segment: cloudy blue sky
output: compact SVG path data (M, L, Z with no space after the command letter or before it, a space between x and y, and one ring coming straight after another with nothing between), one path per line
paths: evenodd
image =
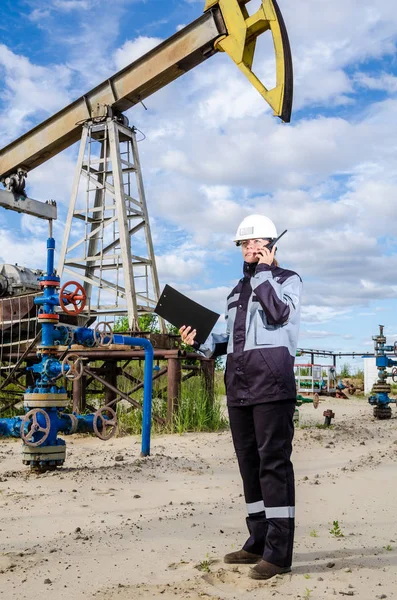
M277 253L281 264L302 274L304 290L300 346L341 351L371 350L378 323L383 323L390 342L397 340L397 245L395 235L397 203L397 12L393 0L304 0L280 0L292 47L295 76L294 116L290 125L282 125L226 55L217 55L146 101L147 111L139 106L128 112L129 120L147 135L140 151L161 285L168 283L215 310L223 313L225 298L241 272L241 257L231 240L239 221L250 212L270 215L280 230L288 229ZM0 146L5 145L202 14L204 0L3 0L0 9ZM0 213L0 262L17 262L33 268L43 267L45 228L37 220L4 212ZM73 147L28 174L29 196L40 199L56 198L62 215L54 230L60 248L65 214L72 184L77 148ZM256 66L267 82L272 78L273 60L270 43L260 46ZM254 9L260 0L252 0L248 6Z

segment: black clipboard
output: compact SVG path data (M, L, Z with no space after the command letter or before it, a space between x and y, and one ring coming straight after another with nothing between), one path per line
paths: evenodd
M154 312L179 329L183 325L189 326L197 331L195 339L200 345L206 340L217 321L220 315L193 301L168 285L166 285L154 310Z

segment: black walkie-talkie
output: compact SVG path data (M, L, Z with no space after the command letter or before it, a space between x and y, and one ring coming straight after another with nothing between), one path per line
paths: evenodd
M271 250L278 241L287 231L288 230L285 230L275 239L270 242L265 246L267 250Z

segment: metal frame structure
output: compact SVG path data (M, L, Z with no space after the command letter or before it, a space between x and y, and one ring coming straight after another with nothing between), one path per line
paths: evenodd
M131 329L136 329L138 312L151 312L152 304L159 295L155 265L138 156L123 156L117 147L121 140L129 139L133 154L137 141L122 121L121 114L219 52L226 52L281 120L290 122L293 92L293 78L291 54L286 28L276 0L262 0L259 9L251 16L246 8L250 0L206 0L204 14L155 48L0 150L0 179L7 188L0 199L0 205L51 220L57 216L54 206L42 207L26 197L24 179L29 171L44 163L80 139L82 123L92 124L91 139L101 135L101 128L105 127L108 144L103 143L99 154L85 162L82 138L64 245L61 253L60 272L73 269L78 278L83 280L91 298L95 293L98 313L109 312L109 306L102 304L101 296L112 290L117 299L112 303L119 315L128 312ZM254 57L257 38L266 31L272 35L276 68L276 85L271 89L265 87L253 70ZM131 247L131 236L137 241L140 232L145 233L147 257L141 252L134 254ZM169 381L177 391L181 371L173 358L168 371ZM86 178L85 208L78 209L76 204L81 176ZM19 368L22 358L18 347L13 369L3 384L19 377ZM144 290L138 290L134 269L139 267L146 269ZM138 193L135 198L128 188L127 178L133 173L137 177ZM85 230L77 244L68 245L71 231L78 232L77 224ZM120 261L127 274L122 286L117 277ZM152 292L148 285L148 270L152 272ZM111 197L109 213L104 197ZM80 257L72 251L81 247L83 251ZM83 130L83 138L88 135L88 124ZM175 393L168 390L169 403ZM121 298L126 305L122 310L119 305ZM119 245L121 257L114 256Z
M297 393L311 393L325 391L333 394L336 390L336 375L334 366L309 363L307 364L296 363L294 366L296 382L297 382ZM302 375L301 373L302 369L309 369L309 375ZM322 387L322 382L324 379L326 386L325 390ZM327 371L325 377L323 375L323 371Z
M334 368L336 365L336 358L348 357L357 358L374 357L374 352L336 352L325 350L297 348L297 356L307 355L311 355L311 363L314 363L314 356L328 357L332 358Z
M276 115L286 122L290 121L293 92L293 74L291 52L286 28L276 0L263 0L257 12L250 16L246 7L250 0L207 0L204 14L150 51L85 94L78 99L0 150L0 179L6 180L20 169L28 171L38 166L79 140L81 133L81 122L105 115L108 107L120 112L124 112L219 52L226 52L271 107ZM265 32L270 32L273 40L276 64L276 86L272 89L267 89L252 70L257 38Z
M70 350L66 347L60 347L54 352L61 362L72 351L74 356L83 358L84 366L82 377L71 382L68 387L72 391L73 401L72 411L76 414L83 414L87 411L97 411L96 403L98 396L104 397L104 405L113 407L122 401L130 404L130 410L142 408L142 403L135 394L144 387L144 379L131 375L130 362L141 361L145 358L145 351L118 346L108 348L98 347L90 348L74 347ZM154 350L153 356L158 366L153 371L152 378L154 390L154 397L160 398L167 403L167 423L172 424L174 416L178 409L182 383L193 377L202 376L209 403L214 401L214 384L215 360L196 353L183 354L178 348L170 349ZM10 353L8 358L16 363L12 373L0 373L0 417L21 402L27 386L35 382L25 367L35 362L36 355L33 342L20 357L18 352ZM161 416L153 413L153 419L164 426L165 422ZM192 365L192 359L198 362Z
M127 129L121 114L145 99L217 53L225 51L282 121L289 122L291 116L293 92L293 74L291 52L286 28L276 0L263 0L254 14L250 15L246 6L251 0L206 0L204 14L150 51L2 149L0 149L0 178L10 192L18 192L24 195L25 179L28 171L42 164L78 140L83 126L78 163L58 271L60 275L65 271L83 280L88 295L96 306L98 314L128 314L130 330L138 330L138 315L143 312L151 312L160 295L158 281L134 130ZM257 38L267 31L271 34L274 46L276 70L276 85L270 89L265 86L253 70ZM145 234L147 256L132 253L131 238L139 234L143 226ZM80 179L83 174L87 180L85 208L76 210ZM76 242L68 246L72 227L78 218L84 222L84 232ZM137 175L138 197L132 197L130 190L130 176L133 171ZM95 158L89 149L93 139L101 139L101 152ZM144 289L139 291L136 283L138 267L143 267ZM118 146L125 140L131 147L124 158ZM102 296L111 292L113 296L111 301L103 301ZM110 207L106 204L105 197L111 195ZM79 256L72 252L78 248L83 250ZM113 235L107 235L111 225L114 229ZM148 290L150 270L152 290ZM165 331L164 323L160 320L161 330ZM88 145L88 156L83 155ZM120 276L121 268L123 272L122 283ZM125 303L120 309L120 300ZM12 202L10 194L7 201Z
M129 330L139 331L138 318L141 313L152 312L160 295L159 284L135 131L115 116L99 120L92 120L84 123L72 193L58 267L58 273L61 278L63 272L84 281L84 287L91 306L97 315L128 315ZM78 231L78 240L73 234Z

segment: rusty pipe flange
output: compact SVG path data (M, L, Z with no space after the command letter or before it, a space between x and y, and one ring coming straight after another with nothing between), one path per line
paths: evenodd
M59 321L59 314L57 313L40 313L37 315L37 319L40 321Z
M45 410L38 408L34 408L25 414L20 426L20 437L27 446L34 447L41 446L47 439L49 435L51 425L49 416ZM38 414L44 417L46 424L44 428L38 423L37 418ZM37 441L31 441L32 436L36 433L43 433L42 437ZM27 434L25 432L25 424L30 423Z
M23 444L22 453L22 460L23 464L31 467L31 469L40 472L51 471L64 464L66 456L66 445L50 446L44 446L36 448L30 448Z
M97 437L102 440L107 441L116 434L117 428L117 417L116 413L112 408L108 406L104 406L99 409L94 413L93 426L94 432ZM102 426L101 431L98 428L98 418L100 421ZM106 418L105 415L106 411L110 414L110 418ZM110 428L108 433L106 427Z
M44 459L65 459L66 455L66 445L59 445L55 446L46 446L37 448L33 447L23 446L22 453L24 458L36 461Z
M64 403L68 401L68 397L67 393L26 393L23 395L24 401L60 401L64 402Z
M379 406L379 405L374 407L373 412L373 416L377 419L381 420L390 419L392 415L391 407L389 406Z
M40 319L40 323L48 323L56 325L59 321L55 319L50 319L44 318L46 319Z
M43 345L41 344L36 347L38 353L39 352L42 354L53 354L57 353L58 349L58 346L52 345Z
M390 384L386 383L375 383L373 386L371 394L372 393L389 393L391 392L391 388Z
M60 286L60 282L59 281L49 280L41 280L39 283L40 287L50 286L52 287L56 287Z
M24 399L24 407L27 408L66 408L69 401L68 399L64 400L34 400Z
M69 433L72 434L76 433L78 429L78 420L77 416L72 413L61 413L60 416L63 417L69 417L71 421L72 425L71 424L71 429Z

